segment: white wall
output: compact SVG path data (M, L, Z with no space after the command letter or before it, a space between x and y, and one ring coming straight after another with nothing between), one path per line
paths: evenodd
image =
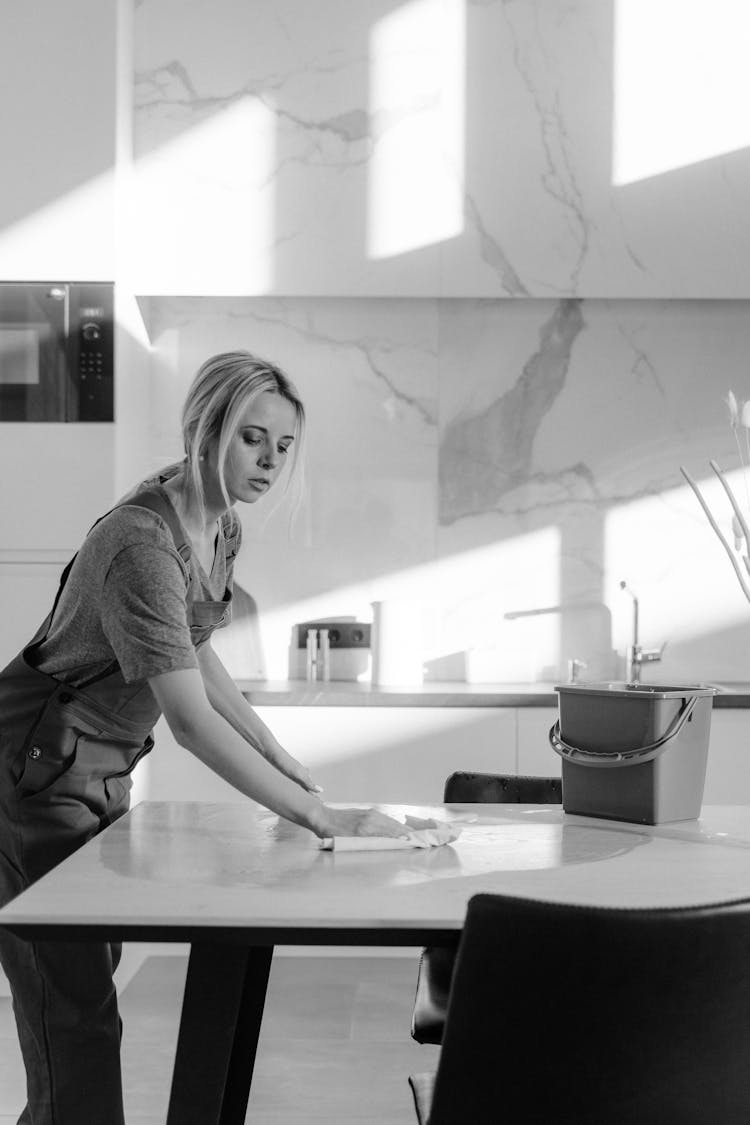
M256 0L251 4L151 0L135 6L136 184L133 252L142 293L440 297L746 298L750 284L750 235L745 202L750 192L750 137L747 124L747 16L742 3L684 4L630 0L492 3L463 0L371 0L357 5L340 0Z
M3 170L3 187L0 197L0 277L7 280L112 280L114 273L114 216L116 0L66 0L65 4L35 0L6 10L0 46L0 98L5 109L0 118L0 148Z

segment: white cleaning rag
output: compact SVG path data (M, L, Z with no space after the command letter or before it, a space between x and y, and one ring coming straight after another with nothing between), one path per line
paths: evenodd
M436 823L434 827L409 831L409 836L404 838L392 837L364 836L351 837L343 836L322 839L320 849L337 851L398 850L414 848L428 848L453 842L459 837L461 829L449 824Z

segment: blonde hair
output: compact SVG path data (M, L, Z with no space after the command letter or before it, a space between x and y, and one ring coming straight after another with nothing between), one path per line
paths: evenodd
M188 391L182 413L182 431L186 460L186 483L194 494L202 511L206 508L200 460L205 456L209 443L218 440L218 461L219 483L228 506L230 501L226 488L224 468L231 441L247 408L262 394L269 392L281 396L294 407L296 419L290 469L283 492L287 491L293 479L302 488L302 448L305 430L305 413L303 404L293 383L277 366L247 351L239 350L215 354L201 365Z

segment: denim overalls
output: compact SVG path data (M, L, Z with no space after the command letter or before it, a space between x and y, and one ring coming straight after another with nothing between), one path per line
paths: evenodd
M161 714L147 682L133 695L133 683L126 686L116 661L92 680L73 688L34 667L74 559L64 570L52 610L26 648L0 674L0 904L7 902L128 810L132 768L153 746L152 729ZM27 1074L28 1102L18 1125L124 1125L120 1068L120 1024L112 975L121 955L120 943L26 942L0 929L0 959L11 983L14 1011ZM155 511L166 521L184 565L192 643L197 647L228 619L232 601L229 589L221 602L200 600L202 592L189 567L190 549L183 529L165 492L157 486L141 489L125 502ZM230 536L224 524L227 566L237 551L237 539Z

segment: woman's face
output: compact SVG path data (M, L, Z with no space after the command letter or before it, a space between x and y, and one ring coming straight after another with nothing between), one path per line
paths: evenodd
M271 391L263 393L247 408L231 441L225 463L225 484L231 502L253 503L268 492L283 469L290 452L296 429L296 410L292 403L280 395Z

